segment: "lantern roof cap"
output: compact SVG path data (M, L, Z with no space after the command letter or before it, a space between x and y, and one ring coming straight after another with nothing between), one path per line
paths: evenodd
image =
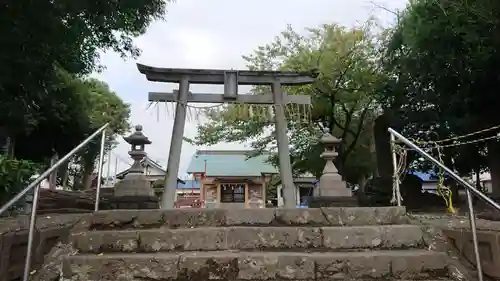
M321 143L326 144L337 144L341 143L341 140L337 138L328 132L326 129L323 135L320 140Z
M123 138L126 142L132 145L140 145L151 144L152 142L143 134L142 129L143 131L143 126L141 125L136 125L135 128L135 132L134 132L128 136Z

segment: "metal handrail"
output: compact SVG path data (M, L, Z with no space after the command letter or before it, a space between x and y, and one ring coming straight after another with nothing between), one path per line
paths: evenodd
M102 175L102 170L104 155L104 151L106 135L105 130L103 130L102 133L100 149L100 155L98 165L97 185L96 188L96 197L94 210L96 213L99 209L99 204ZM109 123L105 124L108 125Z
M490 205L497 210L500 211L500 205L488 197L469 183L462 178L457 174L442 163L427 153L421 148L411 141L390 127L388 130L391 135L391 139L395 137L436 165L438 166L450 175L454 179L465 187L466 191L469 214L469 221L471 229L472 234L474 251L476 262L478 277L478 281L483 281L483 275L478 243L476 224L476 218L474 213L474 209L473 205L471 192Z
M33 195L28 236L28 242L26 254L25 265L23 273L23 281L29 281L30 274L33 244L35 234L36 218L36 213L39 195L40 183L45 179L61 165L87 145L92 140L102 132L102 136L98 169L98 179L96 195L96 204L95 211L98 211L99 198L100 180L102 172L102 165L105 140L106 131L104 130L108 127L109 123L106 123L76 147L59 160L52 166L43 173L18 194L4 205L0 209L0 215L7 211L8 209L22 198L33 189Z

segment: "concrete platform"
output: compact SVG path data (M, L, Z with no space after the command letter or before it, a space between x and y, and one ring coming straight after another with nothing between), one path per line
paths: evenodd
M86 220L82 220L77 226L83 231L90 230L133 229L156 228L160 227L179 228L230 226L264 226L268 225L285 226L346 226L379 225L399 224L407 222L404 207L353 207L351 208L319 208L297 209L236 209L232 210L222 209L183 209L161 210L123 210L99 211Z

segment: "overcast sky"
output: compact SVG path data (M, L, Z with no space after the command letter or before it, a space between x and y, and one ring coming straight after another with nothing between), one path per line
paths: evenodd
M327 23L337 23L347 26L360 25L372 15L389 24L394 21L394 15L376 7L373 3L394 10L404 8L407 0L259 0L179 0L169 6L166 22L154 22L148 29L147 33L134 41L143 52L138 60L123 60L114 53L105 53L100 61L106 66L106 70L96 76L106 82L123 100L131 105L131 123L143 125L145 133L153 143L146 148L149 156L165 167L167 163L173 117L171 110L167 112L164 105L160 105L160 115L155 108L146 109L148 105L147 96L148 91L170 91L178 85L148 82L143 75L137 71L136 62L154 66L177 68L201 68L242 69L246 66L242 56L248 54L258 46L268 43L290 24L296 30L302 30L307 27L315 27ZM131 161L127 153L129 146L120 138L121 143L112 153L110 174L114 174L115 159L119 158L118 171L126 169ZM204 149L208 147L196 147L184 142L182 152L179 176L183 178L191 157L197 149ZM193 92L223 91L222 89L200 85L190 87ZM194 137L196 133L196 122L186 122L185 136ZM217 149L241 149L246 146L239 144L220 144L210 148ZM107 165L104 170L106 176Z

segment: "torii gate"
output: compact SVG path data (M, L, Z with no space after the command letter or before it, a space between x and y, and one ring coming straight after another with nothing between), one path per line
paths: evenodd
M295 208L296 202L295 198L296 194L294 186L287 134L287 123L285 117L284 104L294 104L311 105L310 96L294 95L288 95L282 92L281 86L312 84L317 74L313 72L304 73L291 71L260 71L238 70L188 69L160 68L137 64L138 69L149 81L160 82L179 83L179 89L170 93L149 92L149 102L177 102L167 167L167 173L161 208L166 209L173 208L185 125L187 103L225 103L256 104L271 104L275 106L275 126L279 160L279 167L284 196L285 208ZM224 94L194 94L189 92L189 84L224 84ZM272 94L264 95L238 95L238 85L271 85Z

